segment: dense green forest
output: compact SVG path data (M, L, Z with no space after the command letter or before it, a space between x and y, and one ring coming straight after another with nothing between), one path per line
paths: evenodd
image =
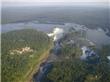
M99 62L95 64L91 64L76 58L77 57L70 57L69 59L65 59L61 61L53 62L53 67L54 67L48 74L44 79L42 82L110 82L110 60L107 59L107 56L110 55L109 50L110 52L110 45L106 45L108 46L103 46L102 48L97 50L98 55L99 53L100 58ZM65 51L66 53L66 55L70 55L71 54L69 50Z
M33 29L22 29L24 30L10 31L12 32L2 33L1 36L1 50L2 54L1 56L2 62L1 60L2 64L1 70L2 70L1 74L2 78L2 82L25 82L26 79L30 80L29 79L29 75L31 75L30 73L35 69L36 65L40 63L38 62L41 62L41 59L46 58L47 54L46 52L49 51L49 50L51 46L51 41L47 35L45 33L37 31Z
M95 46L89 46L89 43L85 40L87 39L79 39L84 37L80 36L79 37L79 33L69 32L69 34L65 34L67 35L63 38L62 37L61 43L62 47L61 52L59 56L60 59L57 61L52 62L53 66L53 68L42 81L43 82L110 82L110 60L106 58L108 57L106 56L110 56L110 45L104 45L100 48L96 48ZM93 50L95 51L98 56L92 56L90 57L86 60L81 60L80 57L82 54L81 46L83 46L81 45L87 46Z

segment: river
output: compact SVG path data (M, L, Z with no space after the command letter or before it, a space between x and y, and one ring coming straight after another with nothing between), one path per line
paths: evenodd
M15 23L3 24L1 29L2 33L5 32L16 30L25 29L29 28L27 29L34 29L45 32L45 33L49 33L52 32L53 28L57 27L62 28L63 28L67 29L71 27L78 28L76 29L83 27L85 27L89 30L86 30L87 34L86 33L87 39L88 39L92 41L97 45L103 45L110 44L110 37L106 35L106 32L100 28L96 29L89 29L89 27L86 27L86 26L73 23L68 23L60 24L56 24L52 23L46 24L39 23L35 21L30 21L32 22L17 23Z
M25 29L29 28L27 29L34 29L45 32L45 33L49 33L52 32L53 28L57 27L65 29L65 30L71 27L72 27L77 30L84 29L82 30L86 30L86 38L91 41L95 43L95 45L99 46L103 45L110 44L110 37L106 35L106 32L100 28L96 29L90 29L83 25L81 25L73 23L57 24L52 24L54 23L48 24L43 24L36 22L27 22L23 23L17 23L3 24L2 27L2 33L15 30ZM57 55L55 50L53 50L52 54L51 52L46 62L43 62L40 66L38 73L36 73L33 77L33 81L36 82L41 82L42 80L48 73L53 67L52 62L58 60L58 53ZM53 49L55 49L56 46L55 45ZM83 27L85 28L82 28Z

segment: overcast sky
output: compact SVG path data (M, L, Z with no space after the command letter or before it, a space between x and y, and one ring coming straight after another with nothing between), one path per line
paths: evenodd
M85 3L90 4L94 2L100 3L103 4L107 4L109 0L2 0L2 4L14 5L19 4L24 5L29 4L27 5L53 5L57 4L55 5L59 4L58 5L62 4L63 1L63 4L74 4L75 2L75 5L77 1L77 4L81 4ZM50 4L50 3L51 3L52 4Z

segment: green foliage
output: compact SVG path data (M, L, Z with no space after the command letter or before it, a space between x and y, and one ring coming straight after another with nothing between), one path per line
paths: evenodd
M40 58L41 54L45 52L50 46L50 42L51 42L49 38L48 37L45 33L41 32L31 29L22 29L24 30L13 31L5 33L4 32L1 36L1 45L2 43L1 50L2 54L1 57L2 61L0 62L2 62L2 66L1 68L2 72L1 74L2 78L2 82L23 82L23 78L24 79L26 75L33 66L37 64L37 60ZM30 53L16 54L11 55L10 52L10 50L19 49L26 47L26 46L30 47L34 51ZM33 57L29 57L32 55L33 55Z
M81 56L82 52L80 48L81 47L76 46L78 45L71 46L73 45L64 45L62 48L61 52L61 56L67 58L71 59L75 58L79 58Z
M99 51L100 56L102 61L107 61L107 56L110 56L110 45L106 45L102 46L102 47Z
M71 61L67 60L69 61L56 62L54 63L54 67L52 71L49 73L47 77L48 77L48 79L52 80L54 82L81 82L85 79L83 79L85 74L86 74L86 68L85 70L86 66L85 63L80 61L81 60L75 60Z
M89 64L85 62L74 57L67 60L63 60L59 62L53 62L53 66L54 66L53 68L48 74L46 78L45 82L50 82L48 81L53 82L110 82L110 60L108 61L107 62L107 57L105 57L109 55L110 47L108 44L107 46L103 46L99 51L100 60L99 63L95 64ZM70 48L66 50L63 51L68 52L64 55L69 55L69 54L71 50Z

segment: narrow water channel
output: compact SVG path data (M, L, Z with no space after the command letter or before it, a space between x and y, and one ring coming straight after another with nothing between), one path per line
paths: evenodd
M33 75L33 82L42 82L42 80L46 77L50 70L51 71L53 67L52 61L53 63L56 59L57 60L58 57L60 53L60 49L61 49L60 43L56 42L54 45L53 49L52 49L48 58L46 61L47 62L44 62L41 64L39 69L38 72Z

